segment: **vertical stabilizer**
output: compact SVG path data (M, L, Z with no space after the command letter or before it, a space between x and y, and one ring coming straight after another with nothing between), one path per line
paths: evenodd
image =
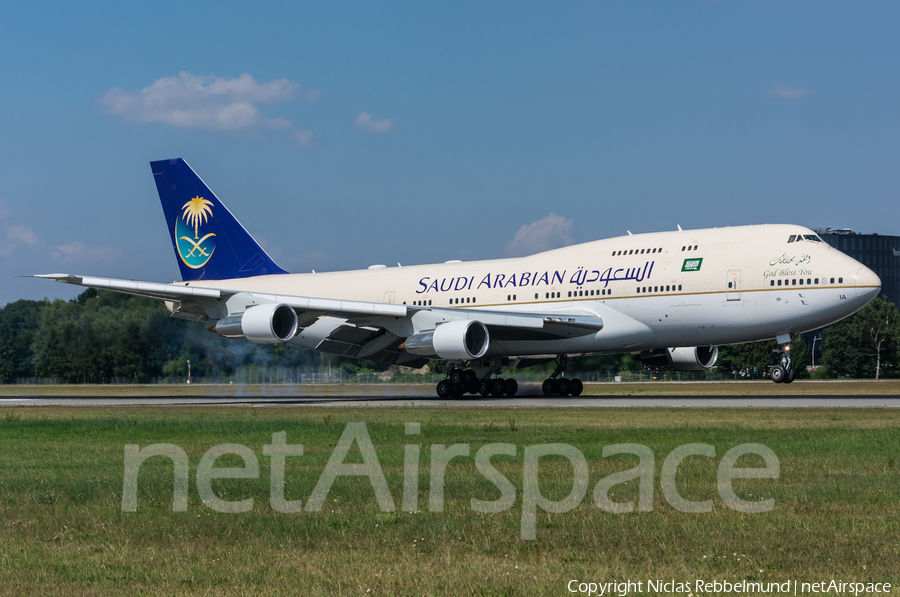
M151 162L152 170L182 276L183 281L229 279L271 274L282 274L287 273L274 262L182 158Z

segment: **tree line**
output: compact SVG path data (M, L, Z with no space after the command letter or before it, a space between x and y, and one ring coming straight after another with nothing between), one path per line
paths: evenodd
M0 308L0 381L10 383L19 378L54 378L67 383L102 383L112 378L126 378L139 383L156 378L185 378L189 359L195 376L228 376L245 367L269 367L298 368L314 371L340 367L349 375L362 371L384 371L386 364L337 357L284 344L262 345L239 340L228 340L208 331L203 323L173 319L161 301L104 291L88 289L73 300L18 300ZM827 328L823 333L821 366L812 376L868 378L900 377L900 313L893 304L878 297L860 312ZM761 374L777 360L774 341L721 347L718 367L748 377ZM628 354L572 359L568 371L635 370L643 368L640 361ZM806 376L805 367L809 362L809 351L804 341L792 345L792 360L801 377ZM539 366L552 371L554 364L548 363ZM445 369L443 362L435 370Z

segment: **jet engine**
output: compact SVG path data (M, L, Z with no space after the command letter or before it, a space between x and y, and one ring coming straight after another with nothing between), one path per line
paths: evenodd
M475 320L457 320L438 325L435 330L417 333L407 338L405 342L405 348L407 352L421 356L432 357L436 356L448 360L471 360L480 358L485 354L489 346L490 340L488 330L484 324Z
M670 348L642 353L640 357L641 362L650 366L670 366L677 370L699 370L708 369L714 366L717 360L718 352L718 346L703 346L701 347L686 347Z
M213 330L221 336L226 337L239 338L243 337L255 343L273 343L286 342L295 336L298 328L298 319L295 311L289 305L272 303L254 306L239 314L229 316L219 320Z

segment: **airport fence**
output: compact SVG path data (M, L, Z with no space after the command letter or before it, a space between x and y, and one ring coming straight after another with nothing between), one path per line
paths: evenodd
M154 377L144 380L128 377L112 377L99 380L70 380L52 377L17 377L12 383L19 385L97 384L104 385L149 384L324 384L373 384L381 383L404 384L435 384L444 378L444 374L407 372L391 370L387 371L348 372L341 369L318 371L313 371L297 368L256 368L213 376L193 376L189 383L186 377ZM598 382L714 381L733 381L758 379L762 376L714 370L692 371L676 371L625 370L621 371L588 371L570 372L567 377L578 378L587 383ZM542 382L547 376L547 372L519 371L513 370L504 370L502 376L515 378L519 382ZM0 384L8 383L0 380Z

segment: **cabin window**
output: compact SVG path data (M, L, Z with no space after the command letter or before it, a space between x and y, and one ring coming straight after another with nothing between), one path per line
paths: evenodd
M817 284L819 284L819 279L817 278L815 278L815 284L819 285Z
M640 293L640 287L637 287L636 292L636 293Z
M797 281L796 279L792 279L792 285L797 285Z
M475 303L476 302L476 298L474 297L472 297L472 303Z
M834 284L835 283L835 279L833 278L831 278L830 281L831 284Z
M804 280L803 279L799 279L800 286L801 285L805 284L804 283Z
M681 291L682 289L682 285L678 285L678 290Z
M692 249L691 245L690 247L689 245L687 248L688 251L691 251Z
M731 289L733 287L733 283L731 282L728 283L728 288Z
M775 280L771 280L770 282L770 286L774 286L775 284Z
M572 296L572 292L570 290L568 293L569 298L570 297Z
M790 235L788 242L788 243L792 243L795 242L796 238L797 235Z
M613 251L612 254L612 256L616 256L616 251Z
M536 292L534 298L537 299L539 298L539 296Z
M841 284L843 283L843 278L841 277L838 279L838 283Z
M777 282L778 286L781 286L782 285L782 281L780 278Z
M684 245L681 250L684 251L686 250L686 248Z

